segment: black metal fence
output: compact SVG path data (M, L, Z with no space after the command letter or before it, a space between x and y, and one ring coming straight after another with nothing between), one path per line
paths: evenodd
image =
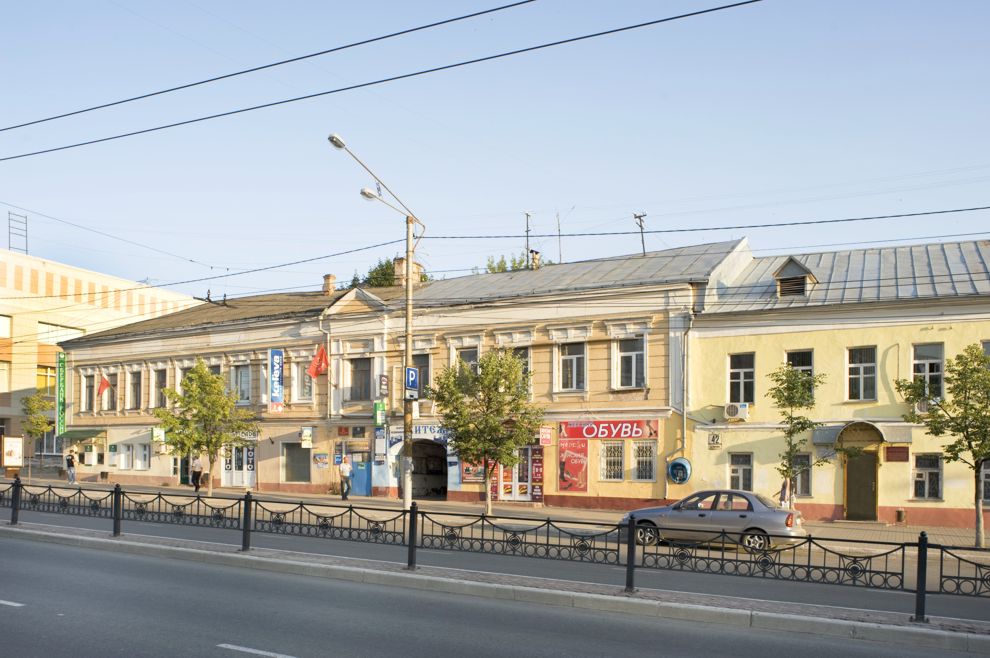
M242 550L249 550L253 532L403 546L407 547L409 569L415 568L417 549L468 552L625 566L627 591L634 592L636 569L669 570L914 592L916 600L914 620L924 621L926 595L937 593L990 598L990 550L929 543L926 533L921 533L917 542L897 543L811 537L770 536L770 546L762 550L748 549L738 543L738 535L716 531L687 541L688 531L665 527L645 542L631 519L626 525L441 512L421 512L414 503L411 510L255 499L250 492L243 497L186 495L122 490L118 484L112 490L62 486L22 484L19 480L0 483L0 508L10 508L10 525L18 525L21 510L112 519L114 536L120 536L123 521L174 524L242 531Z

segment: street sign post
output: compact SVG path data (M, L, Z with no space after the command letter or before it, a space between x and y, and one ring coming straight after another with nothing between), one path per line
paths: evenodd
M419 389L419 377L418 368L412 367L407 367L405 370L405 388L417 390Z

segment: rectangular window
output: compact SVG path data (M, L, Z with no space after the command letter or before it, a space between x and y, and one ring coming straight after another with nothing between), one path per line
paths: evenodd
M561 380L560 391L585 391L585 343L560 344L560 370Z
M152 395L155 406L160 407L165 407L167 404L167 399L164 390L167 386L167 370L164 369L154 370L154 387L155 389Z
M413 367L418 368L418 387L420 399L429 399L428 389L430 382L430 354L413 354Z
M251 374L250 365L246 364L234 366L233 375L234 386L238 404L250 404L251 400Z
M9 393L11 390L11 362L7 361L0 361L0 393Z
M941 499L941 474L942 458L941 454L915 454L914 483L914 499Z
M350 393L349 400L356 401L371 400L371 372L372 362L371 358L358 358L349 360L350 366Z
M515 357L521 361L523 365L523 372L524 378L523 391L529 392L531 384L530 371L530 351L529 347L517 347L512 350Z
M931 344L915 345L913 352L913 372L915 380L924 381L926 392L934 398L941 398L942 392L943 344Z
M797 474L795 478L794 488L795 488L794 494L797 496L811 496L811 454L799 454L794 457L793 465Z
M83 384L83 397L81 404L84 411L91 411L95 410L95 402L96 392L94 375L88 375L84 377Z
M864 347L862 348L852 348L848 350L848 400L855 401L876 400L876 347Z
M988 460L983 462L982 471L982 493L984 501L990 501L990 460Z
M111 411L117 411L117 397L118 373L106 374L106 378L109 382L109 386L104 393L105 399L104 410Z
M54 431L49 430L45 433L41 440L40 453L47 455L62 455L63 452L64 440L55 436Z
M752 454L748 453L730 453L730 488L737 490L752 491Z
M212 365L208 367L209 372L213 375L217 376L221 375L221 365Z
M128 470L132 468L133 450L133 444L118 444L118 469L123 470Z
M311 478L310 455L311 449L302 447L301 443L282 443L282 450L284 477L284 482L310 482Z
M617 341L617 346L619 366L619 388L641 388L645 386L645 340L643 336Z
M307 372L309 366L308 362L295 363L294 392L294 399L297 401L311 401L313 398L313 380Z
M151 448L151 444L147 443L135 445L134 464L133 466L135 470L147 470L150 468Z
M622 441L602 441L600 445L601 453L600 481L619 481L623 480L624 474L624 464L623 460L624 452L624 445Z
M128 409L141 409L142 387L142 375L141 371L134 371L129 374L129 382Z
M755 354L751 353L730 355L729 384L729 403L753 403L755 399Z
M633 453L635 468L634 479L640 481L655 481L656 477L656 442L652 441L633 442Z
M458 361L462 361L476 373L478 370L479 352L478 348L464 348L456 350L456 357Z
M38 366L36 372L36 384L37 392L46 396L56 396L56 385L57 377L55 368L46 366Z
M990 357L990 341L982 341L982 348L985 356L986 356Z

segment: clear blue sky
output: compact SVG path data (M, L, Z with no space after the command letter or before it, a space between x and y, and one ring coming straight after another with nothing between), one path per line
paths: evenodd
M158 284L323 255L404 237L402 217L357 195L371 180L351 159L327 145L327 134L338 133L428 225L427 235L520 234L530 210L534 233L555 233L557 212L564 232L634 230L632 212L647 212L646 228L677 228L820 219L990 205L990 38L990 2L970 1L767 0L763 3L473 66L137 137L0 164L0 201L29 208L30 254ZM176 0L166 3L93 0L89 3L36 1L5 6L0 55L0 125L4 126L261 64L503 4L509 0L310 2ZM718 5L719 1L540 1L497 14L109 110L0 133L0 157L56 146L385 77ZM990 231L990 212L832 226L646 236L647 249L747 236L757 250L811 251L818 245ZM344 280L402 249L398 245L252 275L173 287L187 293L220 295L296 287L317 288L327 271ZM483 264L488 256L522 251L523 240L422 241L418 258L440 277ZM547 258L568 261L639 252L639 235L532 240ZM44 213L196 260L196 264L55 222L35 213Z

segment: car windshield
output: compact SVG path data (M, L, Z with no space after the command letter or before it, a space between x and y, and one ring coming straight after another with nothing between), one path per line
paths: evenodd
M777 502L763 495L757 494L756 497L762 504L771 509L775 509L779 507Z

